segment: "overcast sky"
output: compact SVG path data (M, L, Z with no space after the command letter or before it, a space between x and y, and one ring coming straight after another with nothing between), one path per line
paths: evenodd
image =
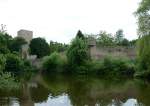
M16 36L18 30L23 29L32 30L34 33L34 37L38 37L38 36L46 38L48 42L49 41L51 40L55 41L68 43L76 34L79 29L84 33L88 33L88 34L92 33L94 34L99 33L100 30L105 30L110 33L114 34L118 29L123 29L124 31L125 37L131 40L137 38L137 33L136 35L137 30L136 19L134 15L133 14L136 10L140 1L141 0L0 0L0 24L4 24L7 25L7 32L12 35Z

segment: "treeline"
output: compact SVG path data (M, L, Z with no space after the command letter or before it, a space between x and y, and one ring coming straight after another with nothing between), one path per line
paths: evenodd
M87 39L88 37L92 37L96 39L96 42L97 46L107 46L105 47L110 46L119 46L132 47L130 46L135 47L136 45L137 40L133 40L129 41L127 38L126 39L122 29L120 29L115 33L117 34L112 35L114 34L108 33L105 31L100 31L100 33L99 34L95 34L94 36L94 34L88 35L87 33L86 37L87 35Z
M134 63L136 61L125 58L114 58L110 56L103 58L105 59L97 60L92 60L89 55L88 50L88 44L86 36L80 31L79 30L75 38L73 39L66 52L67 53L62 55L62 54L55 52L48 56L43 59L43 68L44 72L49 73L55 74L58 73L72 74L89 75L97 75L103 77L111 78L126 77L133 77L135 72L136 67Z
M140 4L138 9L137 9L136 13L135 13L138 19L138 31L139 35L138 48L138 69L137 76L144 78L150 78L150 0L142 0Z

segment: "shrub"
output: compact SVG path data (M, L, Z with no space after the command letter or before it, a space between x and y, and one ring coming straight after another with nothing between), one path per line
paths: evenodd
M13 39L9 45L9 47L8 47L12 53L13 51L17 52L20 52L22 47L22 45L27 44L27 42L25 41L26 40L21 37L17 37Z
M139 78L143 78L141 79L145 78L143 79L149 79L150 81L150 71L146 71L142 70L144 71L137 71L134 76L134 77Z
M7 90L5 89L9 90L18 89L19 87L19 82L16 82L15 79L11 74L12 73L1 73L0 76L0 90Z
M115 58L115 59L110 57L106 57L106 59L105 57L102 63L101 61L98 72L100 75L117 76L115 77L120 76L133 76L133 75L135 71L135 67L134 65L130 60L122 58Z
M55 52L53 53L49 56L45 57L43 61L43 69L49 72L63 72L65 69L65 65L67 64L66 60L67 59L59 54L60 53Z
M70 70L77 71L78 71L78 68L76 67L80 67L84 65L87 60L88 62L88 55L87 50L88 52L86 41L82 39L77 36L72 42L67 52L67 56L69 67L72 69Z
M6 60L3 54L0 54L0 72L2 72L5 68L5 64Z
M10 53L9 49L6 47L2 46L1 48L0 46L0 54L5 54Z
M6 61L5 70L6 72L10 72L15 75L20 75L22 70L23 70L23 62L20 57L16 56L18 55L11 54L7 54L6 57Z
M150 71L150 44L149 39L150 41L150 36L145 36L141 38L140 38L138 42L138 64L139 62L138 67L140 71L145 70Z

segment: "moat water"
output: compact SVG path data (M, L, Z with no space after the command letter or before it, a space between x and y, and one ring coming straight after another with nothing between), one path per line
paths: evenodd
M18 90L11 91L7 91L7 89L0 91L0 106L150 106L150 85L147 81L135 80L131 79L125 80L121 80L102 79L84 76L73 77L69 76L47 76L37 75L29 81L27 82L22 83L22 87Z

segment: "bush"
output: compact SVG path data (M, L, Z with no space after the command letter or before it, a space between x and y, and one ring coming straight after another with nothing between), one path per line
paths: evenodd
M9 90L18 89L19 87L19 82L16 82L14 77L9 73L1 73L0 76L0 90L7 90L5 89Z
M140 38L138 42L138 62L139 64L138 65L139 71L145 70L150 71L150 44L149 39L150 41L150 36L145 36L141 38Z
M65 66L67 63L66 58L60 55L59 53L55 52L53 53L49 56L45 57L43 61L43 69L48 72L61 72L65 71Z
M88 52L86 41L82 39L77 36L72 42L67 52L67 56L69 67L70 67L72 71L79 71L77 67L79 67L84 66L85 62L89 60L87 50Z
M2 46L1 48L0 46L0 54L5 54L10 53L9 49L6 47Z
M8 47L12 53L13 51L17 52L20 52L22 47L22 45L27 44L27 42L25 41L26 40L21 37L17 37L13 39L9 45L9 47Z
M7 54L6 57L6 61L5 70L6 72L10 72L15 75L20 75L21 73L22 70L23 72L23 62L19 56L12 54Z
M137 71L134 76L135 77L137 78L148 79L150 80L150 71Z
M97 72L99 75L107 75L112 77L113 76L117 77L118 75L118 77L121 76L130 76L132 77L135 71L135 66L130 60L122 58L118 58L114 59L109 57L105 57L107 58L103 58L105 59L99 64L99 68Z
M3 54L0 54L0 72L2 72L5 68L5 64L6 60Z

